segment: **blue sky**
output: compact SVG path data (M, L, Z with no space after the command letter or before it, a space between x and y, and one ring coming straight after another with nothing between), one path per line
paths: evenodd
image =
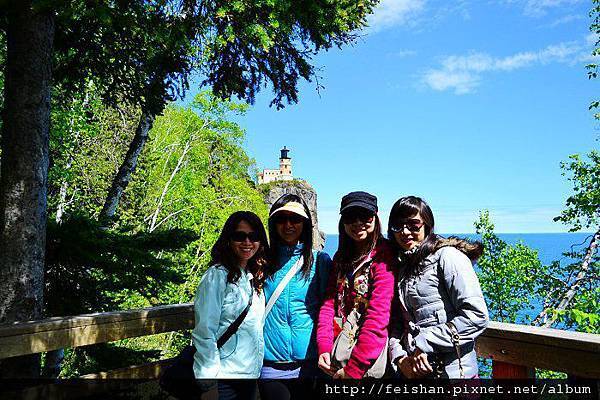
M425 198L434 210L437 232L471 233L479 210L489 209L498 232L559 232L567 229L551 219L559 213L570 190L569 182L561 174L559 163L573 153L586 152L598 146L598 127L587 108L594 95L595 82L588 81L585 68L594 40L588 31L590 0L472 0L454 1L420 0L384 0L370 20L370 27L354 46L321 54L315 58L323 88L317 94L315 82L300 85L300 102L278 111L268 106L272 94L267 89L258 96L256 103L240 121L247 131L246 149L260 168L276 168L280 147L289 147L295 176L306 180L317 190L320 226L327 233L336 233L340 198L349 191L366 190L378 196L382 220L386 223L391 204L401 196L412 194Z

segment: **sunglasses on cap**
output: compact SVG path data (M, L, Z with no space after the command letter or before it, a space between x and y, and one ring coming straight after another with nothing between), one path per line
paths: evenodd
M424 224L425 223L417 219L403 219L398 221L394 224L390 226L390 230L394 233L398 233L404 230L404 226L411 232L415 232L419 231Z
M251 243L252 242L260 242L260 236L258 232L253 232L236 231L231 234L230 240L236 242L243 242L247 239L249 239Z
M284 223L289 222L292 224L297 224L301 223L305 221L305 218L297 214L286 214L288 215L282 214L284 215L275 215L273 218L274 223L277 224L286 224Z
M346 212L341 215L341 219L342 223L347 224L351 224L358 220L361 223L369 223L373 222L375 215L374 213L368 210L360 208L355 208L357 209L352 209Z

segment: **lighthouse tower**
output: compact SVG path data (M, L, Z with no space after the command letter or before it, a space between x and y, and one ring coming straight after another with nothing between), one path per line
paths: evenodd
M291 159L288 155L289 150L285 145L284 148L280 150L281 153L279 161L280 161L280 168L279 166L280 173L279 180L293 180L292 171L292 166Z
M292 163L291 159L288 155L289 150L285 145L284 148L280 150L279 169L264 169L262 172L258 173L258 183L260 184L269 183L275 181L290 181L294 179L292 173Z

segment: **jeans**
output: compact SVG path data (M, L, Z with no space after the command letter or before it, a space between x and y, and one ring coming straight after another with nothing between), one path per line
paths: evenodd
M318 368L316 360L307 360L298 368L289 370L285 369L279 370L275 367L269 366L263 366L261 374L261 379L258 381L261 398L261 400L288 400L297 399L301 400L318 398L317 385L317 378L322 378L326 375Z
M218 386L219 400L256 400L257 389L256 380L252 379L244 380L239 380L219 379Z

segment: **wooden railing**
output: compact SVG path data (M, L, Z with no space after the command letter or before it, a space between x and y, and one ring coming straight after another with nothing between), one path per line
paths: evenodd
M184 304L163 306L144 309L53 318L44 320L0 325L0 359L48 351L63 348L82 346L160 333L190 329L194 326L193 304ZM493 360L493 374L495 378L518 377L532 376L535 368L539 368L564 372L579 377L600 378L600 335L590 334L529 326L494 322L490 322L488 329L478 338L476 350L479 356ZM92 378L149 378L158 376L162 368L169 364L170 360L163 360L158 362L85 376Z

